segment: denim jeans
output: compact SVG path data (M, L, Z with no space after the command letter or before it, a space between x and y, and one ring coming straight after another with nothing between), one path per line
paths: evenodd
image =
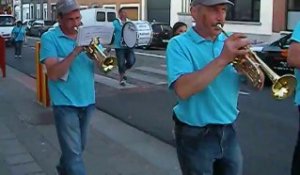
M298 127L298 134L297 140L293 156L292 166L292 170L291 174L294 175L299 175L300 173L300 130ZM299 121L298 126L299 128L300 124L300 106L298 106L299 115L299 119L298 119Z
M175 130L177 153L179 161L183 175L242 175L242 155L240 147L237 139L236 132L232 124L228 125L208 125L204 127L196 127L190 126L176 122L175 126Z
M15 41L15 55L21 55L22 53L22 49L23 41Z
M59 106L53 106L54 117L55 119L55 123L58 139L62 153L60 159L57 169L61 174L66 175L64 174L71 175L86 175L85 169L82 157L82 154L85 148L86 142L88 125L92 115L92 111L95 109L94 105L90 105L86 107Z
M136 60L134 52L134 49L126 48L122 49L115 49L116 53L116 55L118 63L118 68L119 74L123 74L127 71L126 70L131 68L134 64Z

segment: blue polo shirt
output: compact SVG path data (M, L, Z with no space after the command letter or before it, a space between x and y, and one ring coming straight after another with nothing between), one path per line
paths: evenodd
M48 80L48 86L50 94L51 101L53 105L63 105L81 107L87 106L95 103L94 73L94 65L92 60L83 52L74 59L70 66L68 75L66 80L58 80L56 81ZM53 29L49 31L42 35L41 41L40 60L43 63L46 59L51 58L63 59L69 55L73 50L75 48L76 44L75 40L71 39L62 32L59 26L58 26Z
M123 44L121 43L123 39L122 38L122 31L123 25L119 18L117 18L117 19L113 21L114 31L114 48L120 49L121 48L128 48L121 45ZM128 21L128 19L125 20Z
M14 37L15 41L24 41L25 39L26 32L24 27L23 26L17 27L19 26L15 26L12 31L12 36Z
M117 48L121 48L122 46L121 47L122 35L122 26L123 26L118 19L117 19L113 21L114 31L114 47Z
M237 105L240 78L233 66L230 64L203 90L193 95L185 100L178 99L178 103L173 109L179 120L193 126L204 126L208 124L228 124L236 120L238 114ZM223 34L219 34L214 42L205 39L195 32L193 28L190 28L187 32L171 39L168 45L166 54L167 64L168 84L170 89L173 89L173 83L181 76L188 73L191 73L203 68L217 57L220 55L226 38Z
M295 74L297 81L296 91L295 98L295 103L298 105L300 105L300 71L299 69L295 69ZM300 23L299 21L294 29L291 39L296 42L299 43L300 43Z

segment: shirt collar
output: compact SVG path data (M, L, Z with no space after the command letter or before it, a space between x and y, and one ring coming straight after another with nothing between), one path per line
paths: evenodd
M56 26L54 29L58 36L59 37L63 37L71 39L69 38L71 37L69 37L63 33L60 27L61 26Z
M194 27L192 27L188 29L187 34L191 37L194 42L199 44L205 41L209 41L208 40L204 38L195 31ZM220 33L217 37L215 41L225 41L226 37L223 33Z

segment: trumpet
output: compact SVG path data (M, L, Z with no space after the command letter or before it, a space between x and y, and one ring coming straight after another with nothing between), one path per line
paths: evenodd
M97 66L101 72L106 73L110 72L117 64L117 58L112 56L106 56L106 55L99 46L100 42L99 37L94 37L96 38L92 38L90 43L88 46L84 46L84 49L89 58L96 61L97 65ZM76 26L75 30L78 32L78 28Z
M254 86L256 86L264 81L260 78L262 73L265 73L272 83L272 95L274 99L280 100L284 99L290 96L294 93L296 84L296 80L295 76L290 74L286 74L282 76L277 75L274 71L263 62L257 55L257 54L248 47L247 46L248 53L243 57L236 57L232 63L235 68L244 72L246 76ZM226 37L230 37L229 36L223 29L221 24L217 24L217 26Z

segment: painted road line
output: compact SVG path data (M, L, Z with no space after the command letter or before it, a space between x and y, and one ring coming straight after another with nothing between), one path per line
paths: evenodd
M134 79L135 79L149 83L157 85L166 84L167 82L166 83L166 78L162 79L163 78L152 77L154 76L144 75L139 73L131 72L127 72L126 76L131 78Z
M159 74L164 76L168 75L166 74L166 70L158 69L151 67L142 66L134 68L137 70L141 70L142 71L154 73Z
M242 91L239 91L239 94L244 95L250 95L250 93Z

